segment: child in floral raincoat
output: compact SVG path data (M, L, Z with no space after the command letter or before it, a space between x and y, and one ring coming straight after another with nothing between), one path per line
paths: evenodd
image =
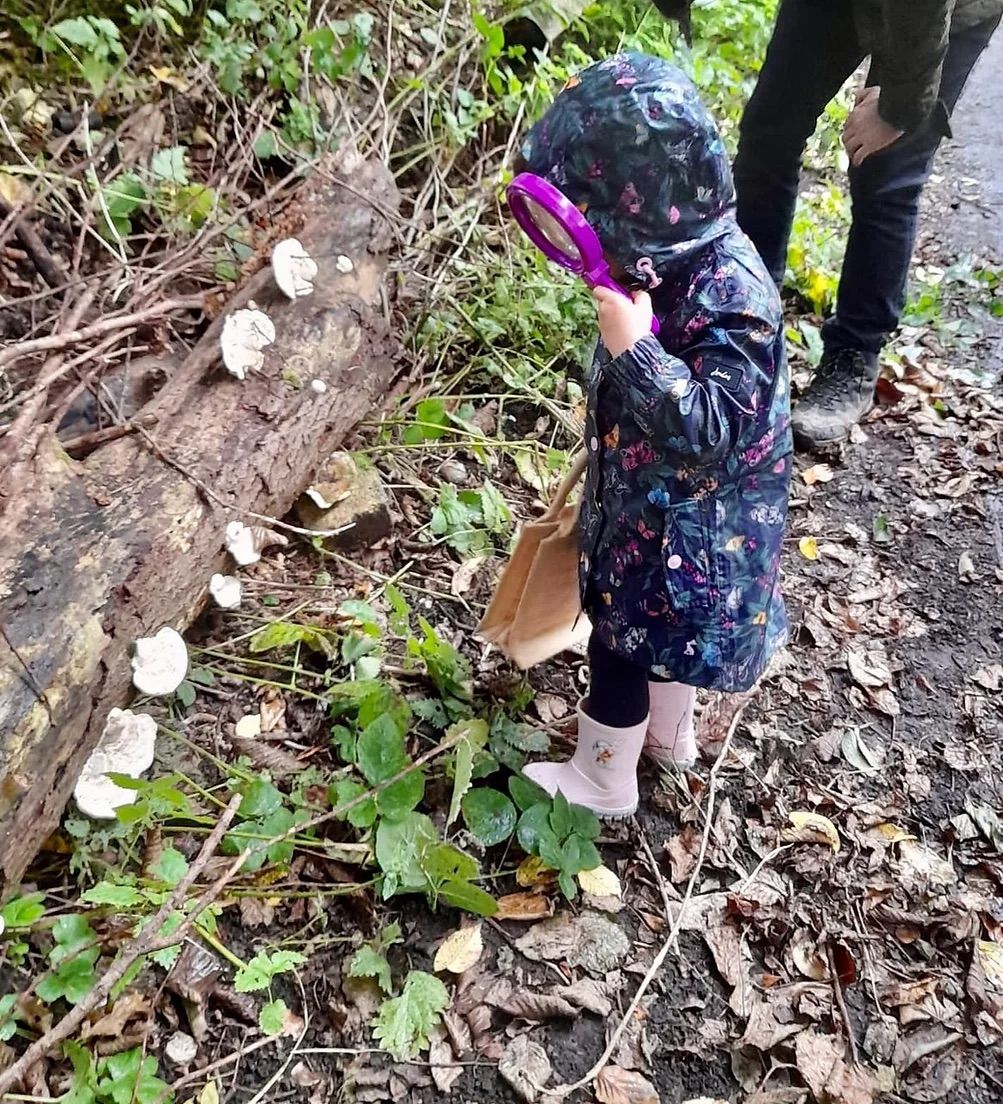
M542 786L607 816L628 816L638 805L637 764L643 748L661 766L692 764L696 756L693 716L695 686L735 692L750 689L788 635L779 571L791 469L788 380L780 303L775 285L735 220L733 186L722 140L690 81L673 65L643 54L621 54L590 66L572 79L526 138L521 168L546 178L580 208L599 238L614 275L638 290L632 301L603 288L595 291L601 337L589 381L585 438L589 459L582 501L580 575L583 603L594 629L590 644L591 690L580 706L578 747L570 762L530 764L525 773ZM658 338L651 334L652 313L661 323Z

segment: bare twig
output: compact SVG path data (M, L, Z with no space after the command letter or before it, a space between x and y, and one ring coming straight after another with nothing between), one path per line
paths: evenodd
M830 970L832 985L836 1002L842 1021L849 1049L852 1066L860 1066L859 1053L852 1023L847 1007L831 941L826 940L828 962Z
M65 283L65 278L54 263L51 255L27 220L27 209L22 206L19 212L0 196L0 215L5 218L12 217L12 224L14 232L38 273L50 288L57 288Z
M15 1085L34 1064L46 1056L60 1043L71 1036L91 1012L103 1004L113 989L136 961L147 954L177 943L195 920L191 913L178 930L166 939L158 936L171 914L177 910L191 886L210 860L236 813L242 800L241 795L235 795L184 876L161 907L117 958L85 998L57 1023L30 1046L18 1060L0 1074L0 1096Z
M112 315L83 328L62 333L52 334L18 343L0 351L0 366L38 352L58 350L101 336L112 331L138 325L172 312L193 309L202 309L204 305L204 295L194 295L165 300L155 305L133 313Z
M123 423L96 430L62 441L62 446L66 452L71 454L89 451L106 443L137 432L141 428L149 428L157 422L157 416L151 413Z

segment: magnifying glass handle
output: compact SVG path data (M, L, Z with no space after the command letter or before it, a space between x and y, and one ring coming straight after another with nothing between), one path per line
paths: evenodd
M602 286L632 300L630 293L621 285L614 281L608 272L590 273L586 278L591 287ZM658 319L653 315L651 333L657 337L660 329Z

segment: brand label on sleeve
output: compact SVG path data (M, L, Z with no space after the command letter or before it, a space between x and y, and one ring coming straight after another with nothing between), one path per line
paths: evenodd
M733 394L740 389L743 378L743 374L737 367L714 365L704 377L708 382L714 382Z

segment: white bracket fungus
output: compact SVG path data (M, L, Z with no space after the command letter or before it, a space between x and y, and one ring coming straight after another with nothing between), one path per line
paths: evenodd
M239 309L226 317L220 337L220 344L225 368L240 380L245 380L248 371L260 370L264 362L264 349L275 341L276 331L271 319L251 302L248 309Z
M274 277L279 288L287 297L293 300L310 295L314 290L314 281L318 272L318 265L309 255L299 240L294 237L278 242L273 250L271 260Z
M165 626L151 637L136 640L134 654L131 661L133 684L141 693L152 696L165 696L175 692L186 676L188 668L188 654L184 640L175 629Z
M260 560L262 550L270 546L277 545L284 546L289 544L288 540L284 535L262 526L248 526L239 521L230 521L226 527L224 543L227 550L239 566L248 566Z
M116 808L135 803L139 792L119 786L106 776L111 772L137 778L153 764L157 728L156 721L148 714L134 713L130 710L112 709L99 742L85 764L74 790L76 804L84 815L96 819L114 819Z
M216 573L210 577L209 588L210 596L221 609L228 610L239 609L242 598L242 586L238 577Z

